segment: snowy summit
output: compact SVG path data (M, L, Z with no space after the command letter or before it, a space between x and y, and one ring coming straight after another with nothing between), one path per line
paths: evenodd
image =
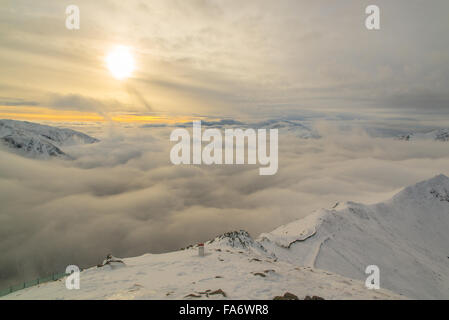
M11 150L19 153L23 155L35 158L43 158L54 157L69 158L71 157L61 150L61 147L78 144L91 144L99 141L99 140L77 131L65 128L59 128L25 121L7 120L0 120L0 142Z

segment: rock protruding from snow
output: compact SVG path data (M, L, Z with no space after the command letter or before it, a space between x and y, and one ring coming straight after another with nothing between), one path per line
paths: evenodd
M268 251L273 253L280 259L297 265L313 267L337 273L350 278L364 280L368 276L364 273L368 265L377 265L380 270L380 286L409 297L422 299L431 298L449 298L449 219L449 177L440 175L407 188L388 201L373 205L366 205L349 202L340 210L323 210L305 218L279 228L270 233L261 235L259 241Z
M106 258L103 262L102 264L97 265L98 268L108 266L112 269L114 269L126 266L122 259L115 257L110 254L108 254Z
M60 148L66 146L80 144L89 144L98 142L98 140L83 133L70 129L53 127L25 121L7 120L0 120L0 141L8 147L24 155L32 157L39 157L43 158L50 157L54 157L71 158Z
M214 244L218 246L228 246L233 248L244 249L254 249L259 250L265 252L265 248L259 243L254 240L247 231L241 230L239 231L234 231L225 233L219 236L214 239L207 242L207 244Z

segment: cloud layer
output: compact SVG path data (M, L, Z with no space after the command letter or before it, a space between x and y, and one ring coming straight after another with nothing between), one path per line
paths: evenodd
M45 107L47 95L56 94L59 98L49 104L54 108L79 110L86 108L104 112L117 109L115 104L102 103L113 99L126 111L191 112L224 116L257 115L266 110L283 113L300 108L318 111L391 110L402 113L423 114L448 114L449 44L447 40L449 2L437 0L428 3L418 0L376 1L381 10L381 31L368 31L365 27L365 8L373 2L354 0L336 3L322 0L312 2L304 0L254 0L242 2L237 0L195 1L164 0L150 1L130 0L125 7L119 0L96 2L85 0L76 1L81 11L81 30L71 32L64 27L65 7L72 2L43 0L31 7L28 0L15 0L0 8L0 44L2 48L0 94L7 101L36 101ZM110 49L119 44L130 45L136 58L137 70L127 87L113 79L105 66L104 57Z
M218 234L235 229L246 229L255 236L282 224L304 216L321 207L330 207L338 201L374 202L385 199L400 188L439 173L449 174L449 149L436 142L417 142L409 143L386 138L373 138L360 129L342 130L323 122L316 126L322 139L300 139L293 136L281 135L279 139L279 172L274 176L258 176L258 166L173 166L169 161L169 150L172 145L169 141L170 128L144 128L119 126L96 128L101 143L64 149L78 159L71 161L40 161L20 157L2 150L0 158L0 253L0 286L63 269L69 264L76 264L82 267L96 265L108 252L118 256L131 256L151 252L155 253L178 249L192 243L208 240Z

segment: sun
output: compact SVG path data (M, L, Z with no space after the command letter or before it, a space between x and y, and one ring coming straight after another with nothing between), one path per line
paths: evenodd
M129 47L123 46L117 46L107 55L106 60L107 66L112 75L117 79L122 80L130 77L135 67L134 63L134 59L132 55Z

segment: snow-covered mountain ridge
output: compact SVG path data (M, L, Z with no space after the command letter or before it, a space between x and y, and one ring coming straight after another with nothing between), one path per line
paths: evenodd
M25 121L7 120L0 120L0 141L9 148L22 154L31 157L37 157L41 158L54 157L71 158L61 148L65 146L80 144L89 144L98 142L98 140L83 133L73 130L65 128L59 128Z
M275 254L279 259L298 265L313 267L330 271L348 277L361 280L366 278L365 267L374 264L380 268L380 278L381 286L409 297L423 299L430 298L445 299L449 298L449 178L442 174L431 179L406 188L388 201L372 205L366 205L349 202L344 205L342 209L320 210L305 218L280 227L269 233L261 235L258 240L269 252Z
M194 299L271 299L286 295L304 300L307 296L317 296L326 299L405 299L405 297L386 290L368 290L363 282L346 278L326 271L307 267L299 267L278 259L265 252L263 248L244 231L238 231L225 234L205 243L205 257L198 256L198 245L183 250L162 254L146 254L138 257L122 259L124 266L108 265L91 268L80 272L80 290L67 290L65 286L66 278L17 291L0 299Z
M282 226L255 239L243 230L226 233L204 243L206 255L199 258L197 245L178 251L164 254L147 254L139 257L123 259L126 267L114 268L107 266L87 269L81 273L81 290L66 290L63 280L21 290L4 297L3 299L225 299L271 299L289 292L301 299L314 295L329 299L401 299L405 297L423 299L448 299L449 292L449 178L443 175L438 176L406 188L387 201L371 205L366 205L350 202L337 205L333 208L319 210L304 218ZM368 265L378 265L380 272L380 290L370 290L363 285L366 278L365 270Z

